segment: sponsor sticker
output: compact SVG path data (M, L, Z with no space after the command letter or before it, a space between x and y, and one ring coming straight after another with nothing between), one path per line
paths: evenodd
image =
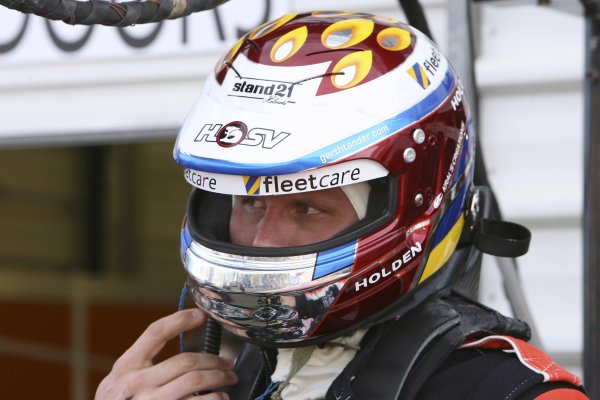
M218 130L216 137L217 144L222 147L232 147L243 141L246 137L248 130L246 125L242 122L238 121L234 121L227 124Z
M424 89L428 87L430 83L426 73L423 67L417 62L407 71L410 76Z
M252 78L241 78L239 82L235 82L231 88L228 96L240 97L259 101L264 103L284 105L297 103L293 99L294 88L302 83L298 83Z
M272 149L288 138L291 134L288 132L278 132L272 129L260 127L256 127L249 129L246 124L240 121L234 121L226 124L216 123L206 123L200 130L194 139L195 142L217 143L219 146L227 148L239 145L247 146L260 147L267 149Z
M462 85L460 81L460 79L457 83L457 85L456 90L451 100L451 104L454 111L456 111L461 103L465 95L465 93Z
M414 245L400 251L394 260L385 264L360 279L356 280L354 283L355 292L359 292L377 284L384 280L388 277L391 276L420 256L423 250L422 244L419 242L415 242Z
M465 136L466 132L466 127L464 121L461 124L461 128L452 159L449 168L442 186L442 192L445 193L448 188L455 170L458 160L460 156Z
M357 151L387 136L391 131L390 127L386 124L383 124L370 130L362 132L349 139L337 143L330 147L319 155L320 162L324 164L328 162L334 161L340 158Z
M194 186L204 190L235 195L276 195L307 192L333 188L387 176L388 172L383 166L373 160L355 160L348 162L293 174L260 176L242 176L211 173L189 169L185 169L184 174L186 180Z
M441 192L435 197L433 205L435 209L439 208L442 202L443 198L449 187L452 181L461 152L463 148L464 143L466 136L466 125L464 121L461 124L461 128L453 156L451 160L450 165L442 185Z
M430 85L432 80L437 74L440 69L444 70L443 67L443 59L439 51L431 45L429 54L419 62L415 62L407 71L411 78L420 85L423 89L427 89Z
M442 59L441 55L436 48L432 46L430 55L424 60L423 60L422 64L424 68L431 77L435 76L442 64Z

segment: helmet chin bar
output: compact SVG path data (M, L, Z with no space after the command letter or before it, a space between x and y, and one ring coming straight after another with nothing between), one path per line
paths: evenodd
M196 278L192 274L188 274L188 285L192 298L197 306L206 311L226 329L247 342L266 347L285 348L321 344L340 336L344 336L359 328L372 325L403 315L430 297L442 295L447 290L466 273L472 271L480 265L482 253L474 246L470 245L456 250L448 262L448 269L442 268L440 272L419 286L419 290L412 290L384 309L361 321L356 321L351 325L334 333L318 336L311 336L327 313L348 278L323 283L315 287L302 290L271 293L263 293L235 292L218 288L210 283Z
M312 280L316 255L312 254L299 256L281 257L244 257L243 263L235 262L239 257L211 250L197 243L192 243L186 256L185 266L188 272L188 285L193 299L197 305L207 311L233 333L254 342L273 345L291 346L300 341L304 344L324 316L345 283L350 273L350 267L318 280Z
M307 340L315 329L343 286L341 282L334 282L312 291L314 297L305 292L294 293L290 292L271 294L255 294L233 293L214 289L208 286L203 286L189 277L188 284L191 290L191 295L196 304L208 312L228 330L237 335L251 342L263 345L281 347L290 347L307 344Z

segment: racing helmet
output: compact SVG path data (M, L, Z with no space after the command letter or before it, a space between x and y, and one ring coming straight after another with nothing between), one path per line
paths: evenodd
M187 274L187 283L195 303L231 332L254 344L275 347L290 347L320 343L409 310L459 279L464 273L463 263L453 262L462 232L466 229L473 190L475 135L465 94L456 73L436 45L416 29L398 20L366 13L317 11L285 15L249 31L218 61L181 128L174 149L174 160L183 167L185 179L193 186L181 232L181 255ZM295 246L263 247L231 243L229 225L236 196L255 199L358 185L368 185L365 213L359 220L326 240Z

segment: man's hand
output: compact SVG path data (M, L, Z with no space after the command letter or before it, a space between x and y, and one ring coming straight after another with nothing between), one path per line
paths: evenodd
M214 355L203 353L181 353L154 365L152 361L162 349L168 341L176 337L180 333L206 324L206 315L197 308L180 311L152 323L136 341L115 363L110 374L105 377L97 389L95 400L139 400L158 399L162 400L199 399L228 399L225 393L211 393L193 397L192 393L234 385L238 379L231 362Z

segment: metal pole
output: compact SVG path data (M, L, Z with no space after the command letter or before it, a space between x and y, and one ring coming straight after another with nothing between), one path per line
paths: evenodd
M473 21L471 13L471 0L453 0L447 2L448 23L448 37L449 39L447 44L448 52L447 56L460 77L471 107L471 113L475 123L476 132L478 132L478 98L474 68L475 53L473 39Z
M515 317L528 323L531 330L531 338L529 342L540 349L544 348L540 337L538 328L534 320L533 315L528 305L518 272L518 267L515 259L511 258L495 257L500 272L502 277L506 296L509 301L514 317Z
M476 57L473 39L473 20L471 0L453 0L451 6L448 0L448 22L449 30L448 57L456 70L461 79L464 88L470 101L472 115L479 138L477 142L477 159L475 167L475 175L474 179L476 184L491 187L489 182L481 148L481 134L478 128L479 95L478 95L474 62ZM517 260L497 257L497 263L501 274L506 295L515 317L529 323L531 330L531 343L540 348L542 347L541 339L532 314L525 297L518 272ZM492 206L495 219L502 219L500 209L494 197Z
M600 7L597 1L582 0L586 13L586 72L585 95L585 131L584 152L585 156L584 169L584 291L584 350L583 354L584 372L584 383L591 399L600 399L600 264L600 122L600 51L599 47L600 33Z

